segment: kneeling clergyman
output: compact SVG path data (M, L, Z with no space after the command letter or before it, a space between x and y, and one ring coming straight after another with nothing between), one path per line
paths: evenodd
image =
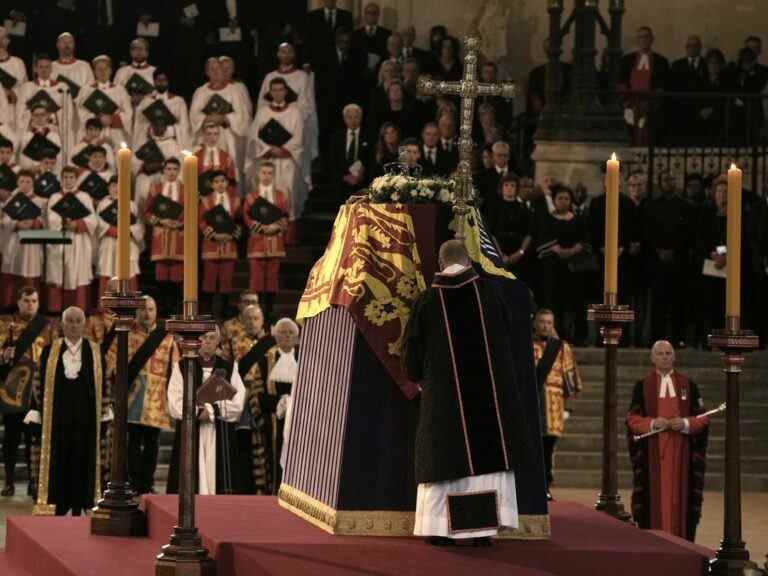
M440 273L436 274L432 286L415 301L404 339L403 362L408 377L421 386L420 418L416 441L416 476L418 484L414 535L427 536L430 544L440 545L453 544L455 539L474 538L475 544L485 544L501 530L517 528L519 523L514 468L520 464L522 450L527 440L525 416L521 409L510 345L511 329L500 295L493 284L480 278L473 268L466 250L459 240L451 240L441 246L439 254Z
M83 509L91 508L100 495L100 422L111 417L102 413L103 358L98 344L83 337L85 330L85 314L80 308L70 307L63 312L61 325L64 337L55 339L41 354L39 375L40 379L38 391L33 397L32 407L24 421L42 425L38 497L33 513L44 515L65 515L70 509L74 516L80 515Z
M666 341L658 341L652 346L651 357L655 369L635 385L631 405L626 419L629 432L629 449L634 471L634 483L632 499L632 515L640 528L662 530L694 542L702 507L709 419L704 414L704 405L697 385L682 374L674 370L675 354L672 345ZM634 436L659 430L659 433L644 439L635 440Z
M219 355L220 333L218 328L200 337L201 343L199 363L197 369L200 373L198 390L203 390L210 377L220 377L234 388L234 395L228 400L220 400L198 406L197 417L199 422L197 494L205 495L233 493L233 471L237 469L236 454L235 424L239 421L244 405L245 389L238 371L237 363L230 363ZM183 391L184 383L180 366L177 361L174 365L168 389L168 407L171 417L178 421L182 419ZM168 493L178 492L178 473L180 441L180 425L177 425L177 432L172 456L168 482Z

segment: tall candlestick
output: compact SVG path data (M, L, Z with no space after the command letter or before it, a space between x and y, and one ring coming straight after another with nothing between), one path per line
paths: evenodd
M198 192L198 158L192 154L186 154L183 163L184 211L184 284L183 288L184 302L196 302L198 298L198 204L199 199Z
M726 292L726 318L731 317L740 317L740 291L741 269L741 238L742 216L742 171L736 166L732 164L728 172L727 211L727 269Z
M118 179L118 226L117 249L117 279L122 280L130 280L130 244L131 188L131 151L124 142L118 153L117 163Z
M620 164L614 152L611 159L607 161L606 178L605 234L604 257L604 290L605 298L617 299L618 287L618 241L619 219L619 190ZM616 304L617 302L606 302L606 304Z

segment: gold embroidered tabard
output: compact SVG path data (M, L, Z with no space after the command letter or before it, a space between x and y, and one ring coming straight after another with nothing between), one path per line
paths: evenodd
M56 505L48 502L50 477L52 428L53 424L53 411L56 388L56 369L62 350L63 338L58 338L52 342L45 372L45 381L39 384L44 387L42 414L42 427L39 470L39 480L37 500L32 513L38 515L55 515ZM91 347L93 363L93 372L95 400L94 404L95 414L95 456L94 503L101 497L101 472L100 427L102 412L102 392L103 378L100 345L84 337L82 345Z
M574 395L582 391L582 385L573 350L569 344L563 341L562 347L555 360L545 382L544 407L543 411L546 417L546 424L545 435L554 436L560 436L564 433L565 420L564 416L566 396L565 391L565 382L567 378L571 379L574 389ZM542 358L548 343L535 339L533 345L534 359L536 366Z

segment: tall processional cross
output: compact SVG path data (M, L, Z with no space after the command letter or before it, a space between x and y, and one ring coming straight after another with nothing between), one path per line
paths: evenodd
M459 163L457 173L457 185L454 206L454 211L460 219L457 236L462 237L464 228L463 221L469 211L468 202L473 198L472 167L473 144L472 133L476 98L484 96L500 96L510 101L516 96L517 88L515 84L510 82L494 83L483 83L478 81L477 68L480 44L480 36L471 32L464 37L465 54L464 59L464 74L462 80L457 82L438 81L428 76L419 77L418 90L424 95L456 95L461 97L459 141Z

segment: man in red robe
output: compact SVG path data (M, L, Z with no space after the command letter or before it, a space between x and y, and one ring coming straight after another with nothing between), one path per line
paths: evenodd
M674 371L675 353L669 341L659 340L652 347L651 358L655 369L635 385L631 407L626 418L629 435L629 450L633 465L634 481L632 500L632 514L639 527L662 530L693 541L701 513L703 495L706 449L709 421L706 416L698 417L705 409L697 386L684 375ZM658 434L642 440L635 440L633 436L661 430Z

